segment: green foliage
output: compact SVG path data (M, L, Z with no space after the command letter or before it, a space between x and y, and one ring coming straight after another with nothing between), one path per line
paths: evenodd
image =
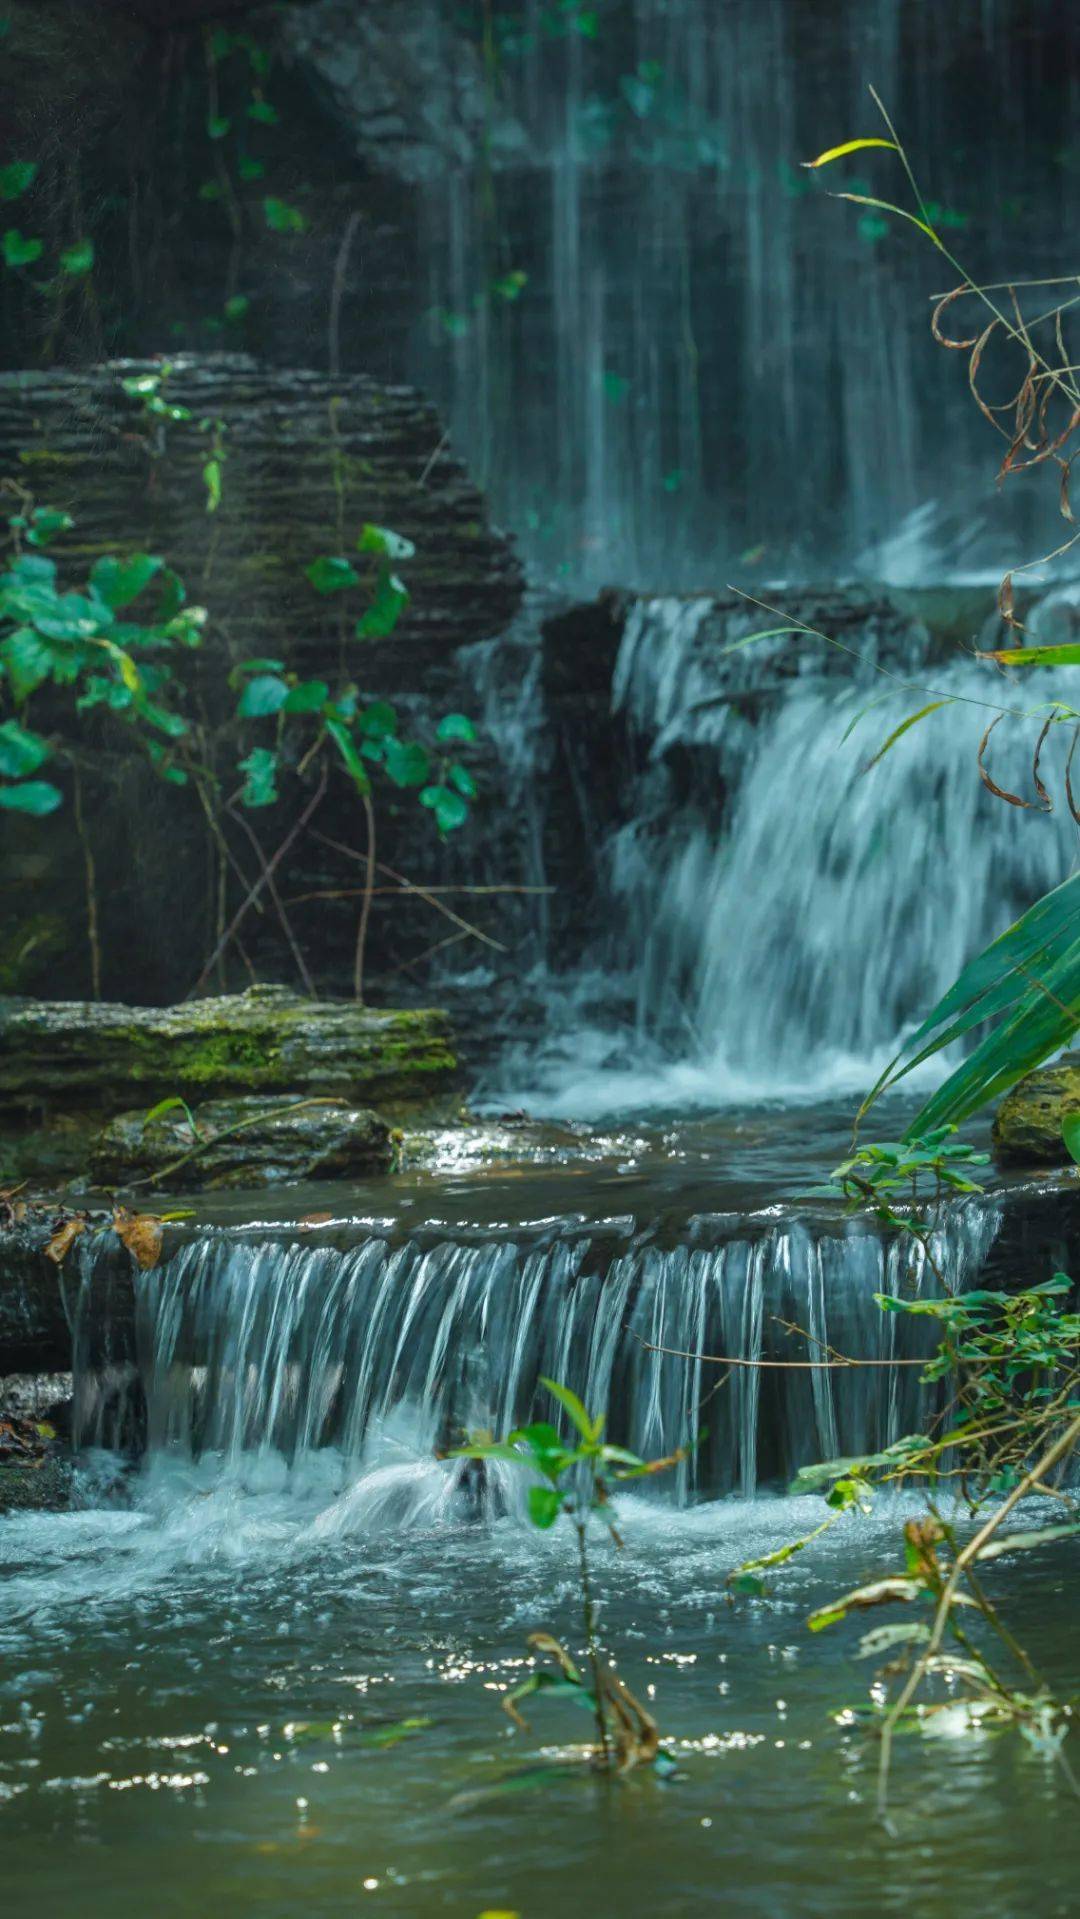
M262 200L266 225L273 231L284 233L303 233L307 228L307 219L298 208L269 195Z
M16 268L31 264L40 258L44 250L44 242L37 238L24 236L18 228L10 228L3 233L2 248L5 262L9 267Z
M983 1025L987 1030L973 1051L948 1076L924 1104L909 1130L909 1139L960 1122L997 1097L1069 1041L1080 1025L1080 875L1074 875L1028 910L1019 920L964 968L960 975L905 1043L864 1101L862 1111L919 1065Z
M29 703L38 688L48 683L72 690L77 713L100 706L136 728L153 762L170 778L173 770L152 735L178 741L188 730L188 723L170 702L179 688L172 665L180 650L199 644L204 610L184 605L184 586L158 556L147 554L103 555L95 562L82 591L61 588L56 561L39 550L21 551L22 541L39 549L71 525L69 516L26 504L8 522L16 547L0 575L0 696L11 700L20 715L0 723L0 776L11 783L0 788L0 806L41 816L53 811L62 799L58 787L30 778L53 753L51 743L26 725ZM137 620L129 611L139 601L147 607ZM157 591L156 605L146 604L151 587Z
M8 202L20 197L32 184L38 171L37 162L16 161L0 167L0 200Z
M95 257L94 241L88 237L84 237L63 250L58 258L61 272L71 277L80 277L92 271Z

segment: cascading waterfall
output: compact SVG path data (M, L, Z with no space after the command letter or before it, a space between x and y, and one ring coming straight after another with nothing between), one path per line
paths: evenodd
M376 1236L348 1249L260 1241L219 1234L197 1239L138 1283L137 1331L150 1463L175 1456L209 1459L239 1484L263 1484L270 1469L302 1486L315 1474L349 1496L351 1513L419 1523L459 1516L481 1500L492 1510L519 1506L524 1492L511 1468L491 1472L481 1490L460 1462L439 1462L435 1452L473 1429L504 1433L531 1415L550 1416L536 1385L540 1374L571 1384L589 1406L607 1409L611 1436L650 1458L688 1450L660 1491L679 1500L782 1480L806 1460L877 1448L916 1426L927 1410L917 1368L836 1370L818 1363L784 1372L707 1364L707 1354L744 1362L770 1357L822 1359L830 1346L877 1360L920 1351L918 1326L878 1310L874 1292L906 1297L937 1290L940 1282L915 1242L885 1242L871 1232L817 1235L790 1221L710 1247L635 1245L607 1252L583 1235L538 1245L505 1237L396 1245ZM931 1240L932 1260L951 1290L961 1290L980 1269L999 1226L996 1208L974 1201L947 1210ZM95 1438L93 1392L83 1390L84 1443Z
M507 1060L496 1079L496 1097L541 1111L591 1117L614 1111L846 1093L868 1085L912 1022L932 1004L971 956L1073 869L1079 840L1063 796L1067 729L1057 728L1040 755L1040 775L1057 804L1022 812L989 794L979 777L978 750L986 726L1002 708L1014 708L987 748L987 766L1001 786L1036 803L1032 766L1041 717L1024 717L1022 695L957 654L941 662L925 629L884 602L870 604L845 635L845 653L789 632L744 643L776 623L768 613L702 598L642 597L630 607L610 695L633 740L625 823L612 831L603 858L607 889L592 965L577 981L555 982L546 1046ZM1056 633L1076 617L1073 597L1064 592L1035 610L1031 631ZM607 972L611 1017L597 1010L596 978ZM905 719L932 703L936 709L881 750ZM630 986L637 1015L628 1029L624 1012Z
M1069 175L1051 157L1070 140L1063 89L1047 90L1029 7L1014 0L957 0L950 8L912 7L901 0L839 0L827 9L769 0L646 0L593 14L594 31L576 31L571 9L533 0L495 12L483 73L488 137L424 179L422 253L429 290L412 349L415 372L448 406L455 438L538 567L582 588L612 581L707 588L743 565L746 577L820 578L823 569L897 579L938 553L947 567L994 567L1007 537L1033 532L1023 488L995 501L986 431L955 368L929 339L927 295L940 285L928 253L881 216L822 204L800 163L836 140L881 130L866 85L874 83L896 118L929 196L943 207L953 245L990 279L1061 271L1059 237L1069 221ZM847 189L893 200L905 189L889 158L858 156L842 180ZM1064 11L1060 61L1076 64L1076 21ZM1029 211L1020 254L1007 210L1021 194Z

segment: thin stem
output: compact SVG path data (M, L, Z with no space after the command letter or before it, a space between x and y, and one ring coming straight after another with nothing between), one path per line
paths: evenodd
M102 974L95 858L83 814L81 777L77 761L72 759L73 781L74 820L83 855L86 901L87 930L91 967L91 997L96 1000L101 998Z
M367 837L366 874L361 911L358 924L354 965L354 997L358 1003L363 1004L364 967L376 868L376 820L370 792L364 792L361 796L365 814Z
M610 1765L610 1751L604 1709L601 1668L595 1628L595 1611L588 1563L586 1539L587 1516L583 1518L579 1516L574 1521L578 1536L580 1581L583 1607L583 1619L587 1649L593 1680L595 1703L595 1715L601 1758L606 1770Z
M234 915L187 997L191 997L200 991L213 969L219 957L272 877L277 867L310 821L325 794L327 782L327 771L324 764L314 795L269 861Z

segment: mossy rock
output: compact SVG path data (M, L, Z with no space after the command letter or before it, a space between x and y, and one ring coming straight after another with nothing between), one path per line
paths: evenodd
M1080 1114L1080 1052L1071 1052L1050 1065L1038 1069L1019 1082L1000 1102L993 1124L993 1144L996 1157L1002 1162L1048 1166L1073 1164L1062 1135L1063 1122L1069 1115Z
M391 1117L451 1111L457 1098L458 1072L446 1014L433 1010L383 1010L343 1001L310 1001L281 986L255 986L246 992L161 1008L136 1008L117 1003L0 999L0 1113L9 1116L95 1110L103 1119L145 1101L146 1109L175 1094L189 1101L262 1093L333 1096L357 1105L374 1106Z
M388 1172L394 1156L389 1125L369 1109L338 1102L284 1101L277 1095L207 1101L192 1114L198 1134L181 1108L148 1122L144 1109L116 1116L99 1135L91 1150L90 1169L97 1182L122 1188L134 1179L157 1181L171 1189L269 1186L319 1178L354 1177Z

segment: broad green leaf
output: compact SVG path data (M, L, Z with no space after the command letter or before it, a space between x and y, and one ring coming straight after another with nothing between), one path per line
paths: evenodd
M123 609L134 601L164 566L162 558L145 553L135 553L124 559L111 555L103 556L94 562L89 577L94 592L113 610Z
M429 777L430 767L429 757L423 746L413 741L404 741L394 737L388 737L383 746L383 762L388 776L395 785L404 788L422 786Z
M30 627L21 627L8 635L0 644L0 667L7 673L15 703L20 704L50 675L53 659L53 651L49 643Z
M45 546L60 533L71 528L74 523L72 516L62 511L44 508L39 508L34 511L31 524L27 531L26 537L29 544L33 546Z
M279 659L267 658L255 658L234 664L228 675L228 684L233 691L238 690L246 675L253 673L280 673L285 671L285 662Z
M476 729L472 721L466 716L459 713L451 713L443 718L439 723L436 730L436 737L440 743L457 742L471 743L477 739Z
M897 142L879 137L863 137L848 141L824 151L814 160L802 163L805 168L814 170L831 163L852 153L870 148L883 148L898 151Z
M0 200L10 201L19 197L29 188L37 174L38 166L36 162L26 161L13 161L0 168Z
M447 786L437 785L424 788L420 795L421 804L433 811L440 833L446 833L460 827L467 820L469 811L467 803L460 795Z
M284 704L284 712L291 713L316 712L321 710L329 696L329 688L326 682L319 680L311 680L292 687Z
M1072 1113L1065 1116L1062 1125L1062 1136L1067 1151L1075 1163L1080 1164L1080 1113Z
M548 1377L540 1376L539 1382L558 1402L563 1408L580 1434L588 1441L593 1442L600 1436L592 1418L579 1397L571 1389Z
M266 224L274 231L290 233L301 233L306 230L307 222L305 216L300 210L277 198L267 196L263 202Z
M396 733L397 723L396 709L389 702L375 701L360 714L358 721L358 728L361 734L373 738L386 738Z
M376 639L388 637L394 630L411 596L398 575L385 570L380 575L372 602L354 628L358 639Z
M414 556L416 550L413 542L387 528L371 523L364 523L357 544L360 551L377 553L393 560L403 560Z
M265 173L264 163L253 157L245 155L241 157L238 163L238 171L241 179L248 182L262 178Z
M0 774L12 779L20 779L36 771L49 756L50 749L47 741L22 726L18 721L8 720L0 724Z
M551 1527L559 1515L562 1503L562 1496L556 1488L533 1485L528 1490L528 1509L531 1522L540 1529L547 1529Z
M849 1611L860 1610L892 1601L913 1602L926 1593L925 1584L919 1579L895 1575L884 1578L852 1591L828 1605L818 1609L808 1617L807 1623L811 1631L818 1631L845 1618Z
M359 585L359 576L348 560L335 556L320 556L305 569L305 575L316 591L324 596Z
M232 296L224 303L224 314L227 321L238 322L244 318L250 306L249 296L237 294Z
M276 110L271 103L261 98L254 98L247 108L247 114L250 119L263 124L272 125L278 124L279 116Z
M94 242L90 237L84 237L61 252L59 262L61 270L71 277L81 277L92 270L95 256Z
M276 714L283 708L288 698L289 690L287 683L276 674L258 674L246 682L237 707L237 715L243 718L266 717Z
M221 115L211 115L207 121L207 133L209 138L216 142L225 138L230 130L232 122L229 117Z
M868 773L908 731L931 713L955 702L949 698L931 702L906 718L891 732L882 745L867 763L863 770Z
M9 786L0 786L0 808L27 813L34 816L43 817L55 811L62 803L62 795L59 789L47 782L27 781L21 784Z
M41 239L23 236L19 229L12 228L5 231L2 242L2 247L5 263L9 266L15 268L30 264L40 258L45 246Z
M250 809L273 804L278 796L276 784L277 756L272 750L258 746L239 763L239 771L245 775L245 784L240 796L241 804Z

